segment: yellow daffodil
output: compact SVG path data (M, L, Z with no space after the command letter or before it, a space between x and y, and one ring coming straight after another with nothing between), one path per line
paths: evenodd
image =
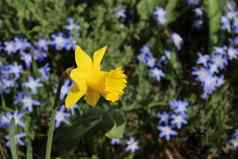
M69 76L74 83L66 98L65 103L65 107L69 108L73 107L82 96L84 96L87 103L92 106L96 106L96 105L101 95L107 100L113 102L117 101L124 92L124 88L125 88L127 83L126 76L121 68L119 67L108 72L101 70L100 65L107 48L105 47L98 50L93 54L93 58L91 59L86 52L77 45L75 52L75 58L77 67L70 71Z

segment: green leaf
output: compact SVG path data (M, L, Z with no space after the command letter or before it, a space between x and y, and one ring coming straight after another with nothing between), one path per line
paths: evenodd
M116 122L111 130L110 130L105 134L107 137L112 139L113 138L122 138L125 130L125 125L127 124L123 123L122 125L118 126L117 126Z
M222 9L224 5L222 4L225 3L221 0L206 0L202 2L204 2L205 10L206 10L209 22L208 21L209 29L209 36L210 46L214 45L218 43L218 34L220 27L220 20L222 13L223 10Z
M155 8L160 2L159 0L142 0L138 3L137 7L137 11L141 18L144 19L148 19L150 17L152 13Z
M168 4L167 2L166 10L167 14L166 13L167 19L167 24L171 23L171 22L175 21L179 14L175 11L176 7L178 3L178 0L169 0Z

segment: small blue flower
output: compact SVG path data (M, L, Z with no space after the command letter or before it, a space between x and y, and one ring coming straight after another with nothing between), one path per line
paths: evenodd
M34 60L39 61L37 62L42 62L43 61L47 58L47 54L44 50L33 48L32 51Z
M159 124L163 124L167 125L169 123L170 115L169 113L165 112L159 113L161 112L157 113L156 117L160 119L159 122Z
M28 81L23 83L23 86L30 89L32 94L36 94L38 92L38 88L43 86L40 79L34 79L33 77L29 76L28 79Z
M171 125L179 129L183 126L181 125L187 124L187 115L175 114L174 113L171 117L172 121L171 119Z
M121 6L117 8L115 14L116 17L119 18L123 19L123 20L127 18L126 11L126 9Z
M35 41L35 45L36 49L44 51L47 51L48 49L49 41L47 39L41 38L36 42Z
M71 87L72 84L70 80L65 80L64 83L61 88L60 99L63 100L66 95Z
M162 80L160 79L162 78L166 75L161 71L163 70L161 70L157 67L155 67L150 69L151 76L157 80L158 81Z
M160 7L156 7L156 8L153 14L155 18L155 20L156 20L158 24L163 25L165 25L167 21L166 15L167 13L164 9Z
M228 61L227 56L225 56L222 54L214 54L214 52L211 56L211 60L210 58L211 63L210 68L211 68L211 72L218 73L220 69L221 70L225 69L226 68L224 67L228 65Z
M65 47L63 47L67 50L74 50L76 47L76 42L72 36L69 36L69 37L65 39Z
M174 32L173 34L172 32L171 39L172 41L178 50L181 50L183 44L183 40L181 36L178 34Z
M173 108L174 112L181 114L185 114L187 110L188 102L186 101L180 100L176 100L174 99L170 101L169 104L172 110Z
M67 48L68 39L62 34L64 33L55 33L57 34L53 34L52 37L51 35L52 39L50 43L56 50L61 50L65 48L66 46Z
M70 124L69 120L70 114L66 112L65 113L65 109L63 105L56 113L55 119L56 125L55 123L56 128L60 127L61 123Z
M231 32L231 27L232 29L231 22L228 18L229 17L223 16L221 18L221 29L223 30L227 30L225 31Z
M17 48L15 46L15 42L13 41L8 41L4 42L4 51L6 51L9 55L12 54L16 53L17 52Z
M30 49L32 47L30 42L28 42L28 40L24 38L22 38L16 37L15 39L14 37L14 42L16 50L21 52L27 50L25 49Z
M17 125L23 128L25 127L24 120L23 122L24 114L16 111L11 113L9 112L3 115L1 115L0 119L0 123L1 127L2 127L6 128L10 126L10 123L13 118L14 120L16 125Z
M28 69L31 65L32 63L32 55L28 53L22 52L20 53L21 57L21 60L24 61L25 64Z
M23 138L27 135L26 134L22 132L21 132L17 134L16 137L17 144L19 144L21 146L25 145L24 141L21 139ZM11 147L10 137L8 136L6 136L5 139L7 140L6 145L7 147Z
M227 51L228 57L230 60L235 59L237 59L238 57L238 48L229 47Z
M45 64L44 66L38 69L38 71L39 71L41 75L40 79L41 81L45 81L48 80L49 76L50 68L49 64Z
M37 100L34 100L30 94L18 93L16 97L16 99L14 103L19 104L21 104L24 110L28 112L32 112L33 110L33 106L39 106L40 104L41 103Z
M140 148L137 141L133 138L135 137L130 137L128 141L125 143L127 144L126 151L135 152L139 150Z
M110 143L112 144L110 145L117 145L121 143L121 140L116 138L113 139L112 138Z
M156 59L154 58L149 46L148 45L144 45L140 50L140 54L137 56L139 57L137 57L140 62L145 64L149 67L151 67L151 68L155 66L156 62Z
M173 128L167 125L164 126L159 126L157 127L160 132L159 136L161 137L159 138L165 138L168 142L171 138L172 137L177 135L177 132L176 131L172 129Z
M75 30L78 31L80 30L80 24L78 22L76 23L73 18L68 18L67 21L67 25L65 27L66 30L71 31Z
M208 55L203 55L200 53L198 53L199 57L197 61L197 64L201 64L207 67L210 59L210 56Z
M193 6L198 5L200 2L200 0L186 0L187 4Z

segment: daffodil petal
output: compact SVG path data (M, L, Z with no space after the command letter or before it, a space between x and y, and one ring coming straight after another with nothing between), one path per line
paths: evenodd
M95 52L93 56L93 63L95 68L99 70L100 70L100 65L105 53L107 49L107 47L104 47L96 51Z
M76 46L75 55L76 64L78 68L84 72L88 72L92 67L92 61L90 57L83 49L78 46Z
M78 85L74 84L70 91L69 92L66 98L65 103L65 107L68 108L72 108L82 96L86 94L87 90L87 87L85 82L84 81L81 81L80 85L79 83L79 88Z
M117 68L106 73L105 82L105 92L104 97L108 100L112 102L119 100L120 96L123 95L125 87L126 87L127 83L126 76L123 71L119 66L118 68Z
M95 107L100 97L100 94L92 89L89 88L87 91L85 98L85 99L89 105L93 106L94 107Z

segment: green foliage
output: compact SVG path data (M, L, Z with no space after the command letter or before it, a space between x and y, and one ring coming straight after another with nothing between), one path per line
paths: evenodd
M137 5L137 9L139 16L140 14L141 19L145 19L145 20L150 18L156 6L158 6L160 4L160 0L141 0Z

